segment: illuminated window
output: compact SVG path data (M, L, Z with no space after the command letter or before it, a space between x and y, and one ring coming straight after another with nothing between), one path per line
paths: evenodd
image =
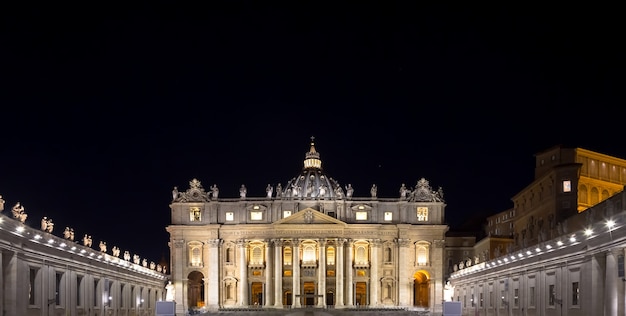
M226 221L233 221L234 219L234 213L232 212L226 212Z
M263 248L262 244L252 244L250 264L255 265L262 265L264 260L263 255Z
M194 267L198 267L202 266L202 244L199 242L190 242L188 248L189 246L189 265Z
M253 220L262 220L262 215L263 213L258 211L254 211L250 213L250 219Z
M384 220L387 221L392 221L393 216L392 212L385 212L384 215Z
M283 211L283 218L286 218L292 215L292 212L290 211Z
M312 264L316 262L316 250L315 245L316 244L307 242L308 243L303 243L302 262L305 264Z
M417 217L418 221L428 221L428 207L417 207Z
M564 180L563 183L563 192L571 192L571 181L569 180Z
M355 243L354 249L355 255L355 264L360 265L366 265L369 263L369 259L368 244L364 242L357 242L359 243Z
M416 261L418 265L427 265L429 261L429 243L424 241L420 241L415 244L416 248Z
M357 211L356 214L356 220L367 220L367 212Z
M201 212L199 207L190 207L190 221L201 221Z
M286 265L292 265L292 249L289 247L285 247L283 251L283 264Z
M335 265L335 248L333 247L328 247L326 251L327 265Z

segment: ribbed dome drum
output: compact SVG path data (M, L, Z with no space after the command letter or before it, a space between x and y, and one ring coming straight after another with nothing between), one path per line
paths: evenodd
M305 154L304 167L300 175L291 179L286 185L283 197L287 198L306 199L340 199L344 198L343 190L337 181L326 176L322 170L321 163L320 154L316 151L314 143L314 137L311 137L310 151Z

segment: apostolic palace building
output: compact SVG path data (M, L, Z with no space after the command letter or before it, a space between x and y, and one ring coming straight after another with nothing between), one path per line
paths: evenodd
M354 197L351 185L342 185L324 172L320 155L311 141L309 152L305 154L302 171L286 183L267 186L267 196L249 197L243 184L238 198L221 198L215 184L207 191L198 179L192 179L185 191L174 190L171 207L171 225L166 228L170 234L171 272L178 312L201 306L209 310L254 306L279 309L304 307L351 308L358 306L377 307L408 307L441 313L444 281L443 267L445 235L449 227L444 224L445 204L441 188L434 190L426 179L419 179L414 187L401 186L397 197L389 198L378 197L376 185L372 186L369 197Z

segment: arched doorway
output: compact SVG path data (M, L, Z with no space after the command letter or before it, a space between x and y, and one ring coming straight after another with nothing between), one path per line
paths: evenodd
M187 302L188 306L192 308L197 307L202 307L205 305L204 298L204 285L203 278L204 278L203 274L197 271L193 271L188 275L187 296Z
M430 287L430 280L428 272L424 270L420 270L413 275L414 279L414 306L425 307L429 307L430 305L429 299Z

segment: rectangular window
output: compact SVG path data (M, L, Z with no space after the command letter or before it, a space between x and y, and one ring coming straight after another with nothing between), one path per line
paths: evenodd
M483 292L479 293L479 305L482 309L484 300L483 296L483 293L481 293Z
M283 211L283 218L286 218L292 215L292 212L290 211Z
M83 298L81 289L82 287L83 276L77 275L76 278L76 298L77 306L83 306L84 302L83 303L84 298Z
M226 221L233 221L234 219L234 213L232 212L226 212Z
M553 284L549 285L548 294L548 305L550 306L554 306L555 304L555 285L551 285Z
M579 282L573 282L572 285L572 305L576 306L579 305Z
M262 217L263 213L258 211L254 211L250 213L250 219L253 220L262 220Z
M392 212L385 212L384 215L384 220L387 221L392 221L393 217L393 216Z
M356 212L356 220L367 220L367 212Z
M35 305L36 303L36 299L35 301L36 295L36 289L37 289L36 285L37 269L33 268L30 268L29 285L29 304L31 305Z
M417 207L417 220L420 221L428 221L428 207Z
M517 289L514 289L514 307L518 307L519 305L519 289L515 288Z
M571 192L571 181L569 180L564 180L563 183L563 192Z
M201 211L199 207L190 207L190 221L201 221Z
M494 296L493 295L493 291L490 291L489 294L489 307L493 307Z
M535 306L535 288L536 287L533 286L529 287L529 306Z
M55 302L57 306L60 306L61 304L61 295L62 275L63 277L62 273L56 273L55 282Z

